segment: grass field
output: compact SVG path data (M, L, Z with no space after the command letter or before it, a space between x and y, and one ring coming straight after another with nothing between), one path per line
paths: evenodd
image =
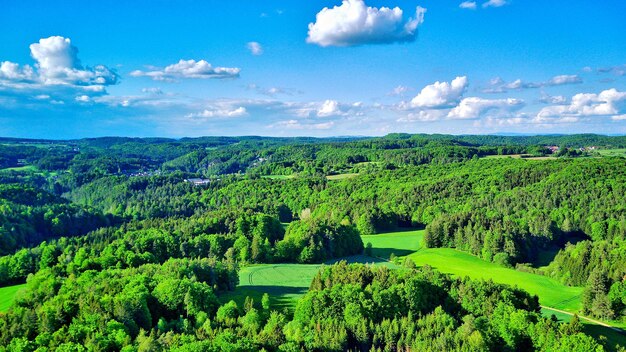
M517 159L521 158L523 154L511 154L507 155L488 155L483 158L490 159L496 159L509 158L513 158Z
M264 178L280 180L291 179L295 177L295 175L291 174L293 175L265 175L260 177Z
M13 304L16 295L18 291L22 288L26 286L26 284L17 285L4 287L0 287L0 312L6 312Z
M0 169L0 171L6 171L25 172L34 172L38 171L37 167L33 165L27 165L23 166L15 167Z
M574 313L581 309L581 300L582 288L565 286L557 281L545 276L505 268L463 252L448 248L422 248L423 230L398 232L376 235L362 236L364 243L370 242L373 246L373 255L387 258L392 253L401 256L408 256L419 266L427 264L440 271L460 276L468 276L474 279L491 279L495 282L516 286L538 296L542 305L551 307ZM605 336L608 340L610 346L617 344L626 345L626 337L611 329L582 320L586 332L595 337ZM542 309L545 315L555 314L560 320L570 321L572 316L547 309ZM623 323L615 325L623 328Z
M338 180L355 177L359 175L358 173L343 173L345 174L330 175L326 176L326 179L331 180Z
M551 156L533 156L529 154L512 154L508 155L488 155L483 158L489 159L493 159L512 158L518 159L522 158L526 160L553 160L557 159L557 157Z
M220 297L223 302L234 300L237 304L241 306L247 296L253 298L256 303L260 303L263 294L268 293L271 297L271 302L273 309L293 308L298 298L306 293L313 278L319 270L322 264L258 264L241 268L239 272L239 284L236 290L230 293L225 294ZM350 256L342 259L350 263L373 263L377 265L384 265L390 267L395 267L395 265L386 261L374 258L363 256ZM337 261L327 262L330 264Z
M596 150L600 155L605 156L613 156L626 157L626 149L598 149L600 150Z
M580 309L580 296L583 288L565 286L557 281L542 275L527 273L504 267L488 262L464 252L449 248L422 248L424 230L397 232L377 235L363 236L363 243L371 242L373 246L373 254L387 259L391 252L399 256L408 256L419 266L427 264L442 272L478 279L491 279L496 282L512 285L516 285L532 294L538 295L542 304L548 306L569 311L573 313Z

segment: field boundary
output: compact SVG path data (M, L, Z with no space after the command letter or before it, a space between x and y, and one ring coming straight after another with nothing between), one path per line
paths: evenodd
M551 307L542 305L541 308L557 312L571 316L577 315L580 319L585 320L586 320L597 325L598 325L609 328L625 336L626 336L626 331L620 328L616 327L604 322L587 317Z

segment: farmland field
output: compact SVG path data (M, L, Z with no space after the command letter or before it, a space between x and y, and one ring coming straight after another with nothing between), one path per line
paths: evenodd
M343 173L345 174L329 175L325 177L329 180L338 180L355 177L359 175L358 173Z
M615 149L601 149L597 150L598 153L603 156L609 156L607 157L613 156L626 157L626 148L619 148Z
M26 286L26 284L19 284L21 285L16 285L4 287L0 287L0 312L6 312L13 304L16 295L18 291Z

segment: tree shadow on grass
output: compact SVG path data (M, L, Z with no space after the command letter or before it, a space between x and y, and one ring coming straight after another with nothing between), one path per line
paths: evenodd
M220 300L224 303L232 300L236 302L239 307L243 307L246 297L251 297L254 301L256 306L260 306L263 294L267 293L270 297L271 301L271 309L276 310L283 310L284 308L293 309L295 306L298 297L303 295L308 291L308 287L285 286L275 285L252 285L248 286L238 286L234 291L223 294L219 296Z
M417 251L404 249L396 248L373 248L372 250L372 254L378 257L387 258L388 258L393 254L396 256L407 256L416 252Z

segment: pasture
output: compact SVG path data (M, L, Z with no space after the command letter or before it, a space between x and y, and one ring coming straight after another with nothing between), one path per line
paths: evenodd
M494 263L485 261L468 253L449 248L423 248L422 243L425 230L397 232L375 235L363 236L363 243L372 242L374 255L386 258L392 253L398 256L406 256L413 260L417 266L428 265L442 272L460 276L468 276L474 279L491 279L495 282L511 285L516 285L532 294L538 295L542 304L548 306L572 312L576 312L581 308L580 299L582 288L565 286L557 281L542 275L523 272L500 266Z
M296 302L299 297L305 294L308 289L313 278L317 273L323 264L257 264L241 268L239 272L239 284L235 291L219 296L223 303L233 299L241 307L247 295L252 298L256 304L260 304L262 295L267 292L270 296L273 309L294 308ZM340 259L345 260L349 263L372 263L376 265L384 265L390 267L397 267L389 262L382 260L365 256L352 256ZM325 264L331 264L339 260L334 260Z
M622 148L618 149L599 149L595 151L601 155L601 156L612 157L626 157L626 148Z
M26 284L19 284L21 285L16 285L4 287L0 287L0 312L5 312L12 306L18 291L26 286Z
M345 173L343 174L330 175L326 176L327 181L328 180L340 180L348 178L352 178L357 176L360 174L356 173Z

